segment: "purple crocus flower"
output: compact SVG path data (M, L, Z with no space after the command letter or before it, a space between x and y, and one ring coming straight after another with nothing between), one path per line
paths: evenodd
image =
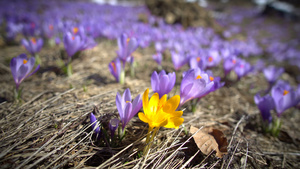
M54 25L50 23L44 23L42 26L42 30L43 36L46 38L50 38L48 39L52 38L55 32Z
M24 22L23 27L22 31L23 33L26 37L30 36L34 36L36 32L36 30L38 30L37 24L35 22L31 22L29 23L25 23Z
M162 43L163 42L155 42L155 46L156 52L161 53L165 50L164 49Z
M118 57L116 58L112 61L109 64L109 69L111 73L115 78L117 82L120 82L125 80L123 79L122 78L121 72L122 74L122 68L121 63L119 58Z
M74 27L72 30L74 36L77 35L79 35L81 39L81 43L80 47L81 46L79 50L82 51L88 49L90 49L96 46L97 44L93 38L86 35L85 30L82 26L78 27Z
M115 118L111 119L109 123L109 127L111 134L111 139L115 138L114 137L115 132L119 125L120 120L118 118Z
M252 68L251 64L245 61L246 60L239 59L237 64L234 69L236 74L237 74L238 78L239 79L244 76L248 74L250 71L251 73Z
M26 54L22 54L18 56L14 58L13 57L10 63L10 67L14 80L16 84L16 88L18 91L19 86L24 79L30 76L36 72L40 67L40 65L39 64L33 72L32 70L35 64L35 59L36 58L32 57L28 59L27 58Z
M26 48L28 52L31 52L29 53L33 55L33 56L40 51L43 45L43 41L40 37L40 39L37 39L33 37L28 40L24 39L21 40L21 44Z
M270 66L266 67L268 68L263 69L263 72L265 77L271 86L272 85L273 85L279 77L284 71L284 68L278 68L272 65Z
M188 60L187 60L185 56L181 53L180 54L174 51L171 51L171 57L175 70L179 70L182 66L186 64Z
M159 52L153 55L152 56L153 59L160 65L161 65L162 59L162 54Z
M141 109L142 105L141 95L139 94L132 102L131 98L131 94L129 88L127 88L124 92L122 98L121 95L120 96L119 92L117 92L116 99L116 104L122 123L122 130L124 131L125 126L126 126L133 116Z
M228 57L224 60L223 64L225 76L229 73L230 73L231 70L234 69L235 65L236 66L237 61L237 57L235 56L230 56L232 57Z
M221 82L221 78L219 77L214 77L212 71L208 70L205 72L208 74L209 78L209 80L214 82L214 84L211 88L207 94L211 92L213 92L222 87L225 85L225 82Z
M173 88L175 84L176 80L176 76L175 72L167 74L166 73L163 69L158 75L156 71L155 70L152 74L151 79L151 85L154 92L159 94L159 97L162 97L164 94L168 94Z
M207 58L206 66L210 68L216 66L220 63L221 59L221 57L218 51L216 50L211 50L207 53L209 54Z
M184 73L180 88L180 103L179 107L180 107L185 103L190 100L196 98L198 98L207 93L211 88L214 84L214 82L209 80L209 76L198 68L194 69L191 69Z
M298 104L299 100L298 91L294 91L292 87L286 82L282 81L278 81L276 85L272 87L271 92L275 104L277 115L279 118L283 112L291 107L292 107Z
M62 42L61 41L60 37L56 37L55 40L55 44L58 45Z
M202 70L204 70L206 67L206 63L204 59L200 59L202 58L198 56L199 57L191 57L189 60L190 67L191 69L200 68Z
M5 39L8 41L13 41L18 32L20 32L20 30L21 26L16 23L12 21L8 21L10 20L6 21L6 34Z
M268 121L266 122L271 123L272 121L272 116L270 111L275 108L274 102L273 98L269 95L264 95L266 96L261 97L259 93L254 96L254 100L260 111L262 117L264 121Z
M133 38L128 37L128 35L126 34L122 34L121 37L118 38L118 44L119 50L117 52L118 56L124 64L127 60L129 56L130 57L133 52L138 48L138 43L136 39L137 38L131 37Z
M90 115L90 122L92 125L92 127L95 133L99 135L100 133L100 128L98 124L97 125L97 120L94 114L92 112Z
M73 35L72 33L68 32L67 31L64 35L63 40L64 46L69 57L70 58L77 52L80 50L81 50L82 46L81 37L78 35Z

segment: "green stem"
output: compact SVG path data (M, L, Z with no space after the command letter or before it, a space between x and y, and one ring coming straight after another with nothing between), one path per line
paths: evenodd
M130 71L131 77L135 77L135 68L137 64L136 65L136 61L133 61L131 65L131 67Z
M123 85L125 81L125 71L123 70L122 69L120 75L119 79L119 83Z
M147 145L144 149L143 154L145 156L147 154L153 143L153 141L156 135L159 130L159 127L157 127L157 129L156 127L152 133L152 137L151 135L150 141L149 139L147 143L148 135L150 135L149 131L148 129L148 133L146 141ZM150 130L150 127L149 128Z
M273 136L278 137L282 123L280 119L281 118L276 118L273 124L273 127L271 133Z
M52 38L48 40L48 46L52 47L51 48L55 46L55 40L56 39Z
M149 126L146 140L147 145L149 142L150 137L150 133L153 129L153 128Z
M16 102L20 102L21 100L22 88L18 88L17 90L16 87L13 91L14 94L14 98Z
M157 67L160 72L162 70L162 66L161 65L157 65L159 66Z
M36 65L41 65L41 60L38 54L35 54L34 58L35 56L35 65L38 66Z
M69 77L73 74L72 69L71 63L68 63L67 66L67 76Z
M124 138L126 133L126 129L124 127L124 130L122 130L122 126L119 126L118 129L118 133L119 139L121 142Z

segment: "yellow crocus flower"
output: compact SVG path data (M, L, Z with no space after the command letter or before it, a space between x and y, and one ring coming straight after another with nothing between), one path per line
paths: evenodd
M164 127L169 128L179 128L179 126L183 123L184 119L182 118L181 117L183 113L182 111L176 111L177 108L180 102L180 96L176 95L171 98L167 101L167 96L166 94L161 97L161 99L159 99L159 94L157 93L153 94L149 101L148 97L149 91L147 88L143 95L143 107L144 113L140 112L138 115L140 119L144 122L149 124L149 126L150 130L154 128Z

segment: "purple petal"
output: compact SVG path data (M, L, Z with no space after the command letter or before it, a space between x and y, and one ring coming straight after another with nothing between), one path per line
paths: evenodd
M128 43L128 56L129 56L138 48L138 44L136 38L131 38Z
M131 101L131 93L128 87L124 92L122 98L124 101L125 102L129 101L130 103Z
M99 125L98 127L96 123L98 122L96 122L97 120L94 114L92 112L90 115L90 122L92 125L92 127L95 133L99 134L100 130Z
M190 94L191 90L193 86L193 84L191 83L187 85L182 89L182 91L180 93L180 105L184 104L184 103L190 99L191 99Z
M122 122L122 127L123 131L125 127L126 126L130 119L129 118L132 111L132 103L128 102L129 103L126 103L124 111L125 112L125 116L122 120L121 118Z
M160 79L159 96L162 97L163 95L168 93L168 87L169 79L167 75L163 75Z
M17 81L19 85L24 79L28 70L28 66L24 64L22 65L21 65L19 69L17 71Z
M37 72L38 69L39 71L40 66L39 64L36 68L36 69L26 76L26 78L30 77L32 75L36 72Z
M119 93L120 92L117 92L116 99L116 105L121 119L124 119L125 115L123 109L124 111L125 106L125 102L124 101Z
M154 71L151 76L151 85L152 89L154 92L158 92L159 88L159 79L158 75L156 71Z
M12 74L13 77L15 81L16 84L17 82L17 58L12 58L10 63L10 67Z
M194 76L194 71L195 70L191 69L187 71L184 76L181 83L180 90L182 94L184 89L187 85L188 85L193 81L195 77Z
M133 100L132 105L132 111L129 117L129 120L134 117L137 112L138 114L138 112L142 107L142 103L141 96L140 94Z

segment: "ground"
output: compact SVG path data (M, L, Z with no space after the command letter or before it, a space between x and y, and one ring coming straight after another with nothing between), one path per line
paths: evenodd
M24 81L21 85L23 88L22 103L14 102L13 96L14 82L9 67L9 62L11 58L27 52L21 45L11 46L1 46L0 55L0 82L1 88L0 95L1 101L0 105L1 147L0 162L1 168L80 168L96 166L100 168L134 168L152 167L157 168L201 167L210 168L297 168L300 164L299 131L300 109L292 108L282 115L283 126L278 138L263 133L260 118L260 114L252 98L258 91L266 89L267 83L261 73L248 75L237 82L228 79L225 86L201 99L196 111L192 113L188 106L184 111L183 117L184 121L183 125L177 130L161 128L157 136L153 148L148 156L141 158L140 153L144 146L144 139L147 132L147 125L136 116L132 119L127 128L127 134L119 146L115 147L106 146L96 141L90 128L89 116L96 106L99 111L97 117L101 116L106 117L118 115L115 103L116 92L123 92L128 87L131 91L133 96L143 93L147 88L151 88L150 80L151 74L154 70L158 71L157 65L150 56L154 53L153 45L145 49L139 49L133 53L137 61L136 73L135 77L130 77L128 70L124 85L116 83L108 68L108 63L116 56L117 44L114 40L100 39L96 47L81 53L79 57L72 61L74 75L67 77L57 67L57 60L63 47L44 47L39 55L42 61L42 67L36 74ZM228 154L218 159L213 153L206 155L199 152L189 131L190 125L198 127L212 127L223 131L228 141ZM177 77L176 87L169 93L179 95L180 76L187 67L183 67L180 71L176 71ZM167 72L175 71L167 53L162 66ZM296 84L295 78L289 74L285 73L282 78ZM214 68L215 75L222 76L222 67Z

